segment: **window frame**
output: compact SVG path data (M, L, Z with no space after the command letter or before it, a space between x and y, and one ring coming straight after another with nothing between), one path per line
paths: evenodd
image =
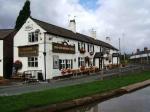
M28 57L27 61L28 63L28 67L32 68L35 67L35 68L38 67L38 57Z
M84 66L85 66L85 58L83 57L79 57L78 60L79 66L78 64L79 67Z
M38 42L39 38L38 40L39 35L38 32L29 32L28 35L28 42L34 43L32 42Z

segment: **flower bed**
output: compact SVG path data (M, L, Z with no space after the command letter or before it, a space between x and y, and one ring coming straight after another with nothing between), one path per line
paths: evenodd
M0 79L0 85L6 85L10 83L10 81L5 79Z

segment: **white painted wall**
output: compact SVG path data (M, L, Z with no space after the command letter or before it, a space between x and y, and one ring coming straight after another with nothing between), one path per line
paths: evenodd
M43 74L44 74L43 68L44 68L43 54L44 48L44 33L45 31L34 22L29 18L26 22L14 37L14 63L16 60L20 60L23 64L23 66L21 70L19 70L19 72L23 72L29 70L42 70ZM27 59L29 58L25 57L19 57L18 54L18 48L19 46L34 45L34 44L38 44L39 46L39 52L38 61L38 65L37 69L35 66L34 68L28 67ZM28 42L28 34L29 32L33 32L37 29L40 29L41 35L39 37L39 41L37 42L32 43ZM31 31L26 31L25 28L27 26L32 26L33 29L29 30Z
M29 18L27 21L18 32L15 36L14 39L14 61L16 60L20 60L23 64L23 68L18 72L23 72L29 70L42 70L43 76L45 76L44 71L44 58L43 54L44 50L44 32L46 31L39 26L32 20ZM65 38L56 36L54 35L46 35L46 78L49 79L53 78L53 77L61 75L61 71L58 69L53 69L53 55L58 55L59 57L59 59L72 59L73 61L73 69L77 69L78 67L78 57L85 57L87 56L93 59L94 55L91 56L89 52L87 52L87 43L86 46L86 53L83 54L79 53L78 48L78 41ZM39 46L39 53L38 60L39 66L36 68L32 68L28 67L27 58L28 57L19 57L18 54L18 46L33 45L35 44L38 44ZM52 50L52 42L56 42L60 43L62 42L65 41L69 44L71 45L75 44L75 48L76 52L75 54L71 54L57 53L53 53ZM40 33L39 40L37 43L32 43L28 42L28 34L29 32L33 32L37 29L40 29L41 35ZM96 52L100 52L100 46L94 45L95 51ZM27 26L32 26L32 28L30 31L26 31L25 28ZM96 60L96 66L99 67L99 61L97 62ZM113 51L110 52L113 53ZM105 63L107 63L106 61ZM77 61L74 61L75 60Z
M3 40L0 40L0 77L3 77Z

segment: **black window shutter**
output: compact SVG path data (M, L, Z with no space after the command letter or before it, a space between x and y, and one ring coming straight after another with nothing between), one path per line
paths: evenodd
M80 50L80 43L78 41L78 50Z
M62 61L63 60L59 59L59 70L63 69L62 68L62 64L61 66Z
M95 58L93 58L93 66L95 66Z
M71 70L73 67L73 60L71 60Z
M68 68L68 60L64 60L66 61L66 68Z
M93 53L94 51L94 44L93 46Z
M80 67L80 58L78 56L78 67Z
M89 43L88 45L88 53L89 51Z
M88 66L90 66L90 61L88 61Z

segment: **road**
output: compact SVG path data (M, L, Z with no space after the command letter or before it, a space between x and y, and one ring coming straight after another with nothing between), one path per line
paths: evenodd
M101 78L101 76L106 77L114 75L118 73L118 69L115 69L111 71L104 71L104 75L100 75L100 73L95 74L91 75L77 77L75 78L71 78L64 80L54 81L52 80L51 82L47 83L45 82L28 84L18 83L14 85L6 86L0 86L0 96L5 96L18 95L20 94L32 92L45 90L48 89L63 87L68 86L79 84L86 83L98 80L102 79ZM128 67L121 70L128 71L130 70L128 69L132 67Z

